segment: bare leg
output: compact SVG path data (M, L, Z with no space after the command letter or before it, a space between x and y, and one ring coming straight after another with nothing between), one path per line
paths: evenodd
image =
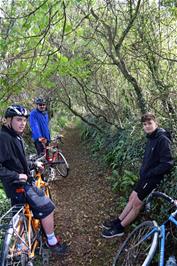
M48 216L43 219L41 219L41 222L44 230L47 236L47 234L52 234L54 231L54 212L52 212L52 213L48 215Z
M67 252L67 246L66 244L62 244L60 240L56 236L54 232L54 212L53 212L48 215L48 216L43 219L41 219L41 222L44 230L46 234L48 247L51 248L52 248L53 252L57 253L61 255Z
M138 194L134 191L133 191L130 196L129 199L128 203L127 204L122 212L119 217L119 218L122 222L129 213L132 209L133 207L133 201L134 197Z
M140 200L139 199L137 195L136 194L133 198L131 204L132 202L132 207L131 209L124 218L121 223L122 226L124 227L128 226L131 222L135 220L135 219L138 215L143 205L143 202Z

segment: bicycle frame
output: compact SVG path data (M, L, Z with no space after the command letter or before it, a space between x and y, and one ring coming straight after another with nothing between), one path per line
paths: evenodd
M173 223L176 227L177 225L177 221L175 217L177 214L177 210L169 216L168 220L163 223L160 227L158 225L153 228L147 235L145 235L141 241L142 242L148 239L149 237L157 232L158 234L158 238L155 244L156 245L155 248L156 248L159 241L160 245L160 253L159 266L164 266L165 264L165 246L166 230L166 225L169 221ZM149 257L148 256L142 266L147 266L151 262L154 255L154 253L151 253Z
M34 257L35 255L35 251L39 243L38 236L40 232L41 228L41 225L39 220L34 218L32 215L29 204L26 203L24 207L24 214L26 218L27 216L27 221L26 225L27 231L28 241L28 250L29 248L28 256L30 259ZM31 230L33 230L34 234L34 240L35 241L31 242ZM23 240L22 242L26 245L26 244Z
M47 145L41 141L41 142L44 146L44 153L40 159L44 161L44 164L48 164L50 170L48 182L53 181L57 178L57 172L59 176L65 177L68 175L69 171L69 166L67 162L65 157L62 152L60 148L59 150L59 146L58 139L62 144L61 136L58 137L57 136L49 146L45 146Z
M33 218L28 203L23 206L19 204L20 205L15 205L9 209L9 210L6 214L1 217L0 222L5 222L5 226L4 227L6 228L5 235L6 242L10 243L12 235L16 237L15 238L12 243L12 244L8 258L11 259L13 258L15 254L22 255L20 254L24 253L28 254L29 259L33 258L35 253L35 250L37 245L36 241L37 237L32 243L31 240L31 234L33 222ZM18 250L17 252L16 245L19 243L23 245L23 250ZM35 230L36 231L37 227L33 226L33 230ZM28 219L23 219L26 217Z
M39 219L35 219L32 214L30 207L28 203L27 202L24 206L24 214L27 218L27 222L28 240L30 253L29 251L28 256L31 260L31 258L34 258L36 249L38 247L39 243L38 237L40 233L41 229L41 224ZM35 180L35 185L39 188L47 188L48 186L48 184L47 183L43 181L41 174L39 171L37 171L34 176ZM31 244L31 229L33 229L34 233L34 240ZM49 191L47 190L45 192L47 197L48 195L49 197Z
M63 143L61 139L63 137L60 135L58 136L54 139L53 139L49 145L46 145L46 144L42 139L41 142L43 144L44 148L44 158L49 162L53 162L56 158L60 150L59 149L58 139L61 143ZM52 151L52 156L50 156L49 152Z

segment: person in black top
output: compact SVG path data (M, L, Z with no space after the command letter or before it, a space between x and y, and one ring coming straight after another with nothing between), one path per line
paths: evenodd
M124 228L130 224L138 215L143 205L143 201L161 181L164 177L165 174L169 173L173 166L173 161L171 149L171 140L168 132L162 128L159 128L155 117L152 113L147 113L142 116L141 121L143 124L143 128L147 136L147 143L145 149L143 161L140 170L140 178L135 186L133 191L130 196L127 204L123 211L115 220L105 221L102 225L104 229L101 235L106 238L112 238L116 236L120 236L124 234Z
M2 126L0 133L0 177L5 191L8 197L11 199L12 205L25 203L27 201L31 207L34 217L41 220L41 222L47 237L47 244L51 249L54 252L61 255L66 251L66 244L61 244L55 235L54 230L54 211L55 207L51 199L45 196L44 192L32 184L29 184L28 179L30 173L26 159L23 142L22 135L24 131L27 121L28 113L26 109L22 106L18 105L13 105L8 107L5 114L6 124ZM17 189L19 188L22 181L25 183L24 186L25 193L17 193Z

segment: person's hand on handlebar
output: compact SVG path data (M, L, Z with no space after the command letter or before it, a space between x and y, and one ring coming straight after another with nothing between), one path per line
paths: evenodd
M39 141L44 144L47 144L47 139L43 137L41 137L37 139L39 140Z
M40 171L43 171L44 170L44 166L43 162L39 161L35 161L34 164Z

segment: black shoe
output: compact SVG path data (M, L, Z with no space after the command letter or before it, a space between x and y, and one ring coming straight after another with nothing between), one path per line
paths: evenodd
M102 237L107 238L113 238L115 237L124 235L124 228L122 227L115 227L107 230L103 230L102 235L101 233Z
M62 243L62 244L58 241L56 245L49 245L47 242L46 245L50 250L51 252L56 254L57 255L61 255L61 256L66 254L68 251L68 245L66 243Z
M106 221L102 223L102 226L103 228L108 230L115 227L120 224L120 221L118 217L117 219L111 220Z

